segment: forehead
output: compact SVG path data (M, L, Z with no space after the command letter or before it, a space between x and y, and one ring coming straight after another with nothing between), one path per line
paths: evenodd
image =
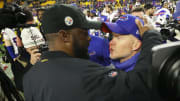
M71 32L87 32L88 30L80 28L75 28L71 29Z
M113 37L114 36L118 36L116 37L121 36L127 37L131 35L130 34L126 35L125 35L121 33L116 33L112 32Z
M73 34L73 35L78 37L86 35L85 36L89 35L88 34L88 30L80 28L74 28L70 30L70 33Z

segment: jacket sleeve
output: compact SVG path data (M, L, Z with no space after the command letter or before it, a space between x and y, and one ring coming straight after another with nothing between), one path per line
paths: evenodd
M150 91L148 87L147 82L148 68L151 68L151 55L152 57L151 48L154 46L161 43L161 37L159 33L155 31L148 31L144 33L142 44L142 50L137 63L135 67L135 70L129 72L125 72L110 68L106 68L92 65L89 65L89 68L87 68L84 74L83 79L84 86L83 86L89 97L89 101L149 101L151 100Z
M25 101L33 101L33 95L32 91L33 87L31 86L32 84L31 85L32 79L29 75L29 74L28 72L25 76L24 74L23 82L23 86L24 90L23 88L24 92Z

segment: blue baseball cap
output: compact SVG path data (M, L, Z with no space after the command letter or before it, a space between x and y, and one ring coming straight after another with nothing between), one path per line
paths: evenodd
M136 26L135 20L138 19L140 20L143 25L145 23L139 18L135 16L128 14L126 15L124 15L119 18L115 23L104 22L104 23L108 28L110 31L115 33L123 35L127 35L131 34L140 40L142 40L140 36L139 30L137 24Z

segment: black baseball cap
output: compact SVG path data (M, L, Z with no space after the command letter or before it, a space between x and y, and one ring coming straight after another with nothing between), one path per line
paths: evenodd
M88 21L83 13L78 7L66 4L57 4L52 7L47 9L44 13L42 19L42 27L44 34L50 33L54 33L58 32L61 29L66 30L74 28L91 29L101 29L102 22L96 22Z

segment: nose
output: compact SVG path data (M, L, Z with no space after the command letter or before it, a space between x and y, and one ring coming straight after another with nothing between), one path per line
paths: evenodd
M109 46L113 46L115 43L113 39L112 39L109 44Z

